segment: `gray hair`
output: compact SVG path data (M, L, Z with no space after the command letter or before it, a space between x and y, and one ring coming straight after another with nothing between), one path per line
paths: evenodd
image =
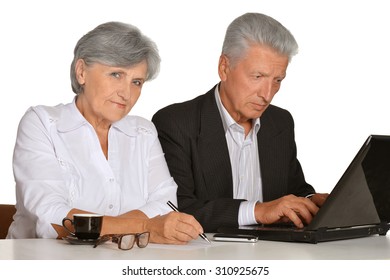
M222 54L225 54L234 66L245 54L249 46L255 44L259 44L268 46L280 53L288 56L289 60L298 52L298 45L292 34L280 23L274 19L266 15L258 13L246 13L236 19L228 26L225 37L222 50Z
M70 73L72 90L77 94L81 93L83 90L76 77L75 69L76 63L79 59L83 59L87 66L94 63L98 63L110 66L121 67L132 67L144 61L147 63L147 75L146 80L152 80L157 76L160 68L160 58L156 44L147 37L142 34L138 28L132 25L119 22L108 22L98 26L83 36L77 43L74 50L74 57L71 66Z

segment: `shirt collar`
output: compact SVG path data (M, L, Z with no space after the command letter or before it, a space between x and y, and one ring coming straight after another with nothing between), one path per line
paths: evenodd
M58 131L63 132L68 132L76 129L89 122L87 122L87 121L82 115L76 106L76 98L75 96L72 103L66 104L61 112L61 117L60 115L57 121L57 127Z
M60 117L56 120L57 124L57 128L59 132L68 132L77 129L82 126L87 124L91 126L89 122L87 121L78 109L76 105L76 96L73 100L73 102L65 105ZM111 126L116 128L129 136L135 136L139 133L141 128L133 124L135 123L126 122L124 118L112 124Z
M215 97L218 109L221 116L222 121L225 134L229 128L235 125L237 125L241 127L231 116L226 109L222 103L219 92L219 86L218 84L215 88ZM253 127L256 134L257 134L260 128L260 118L257 118L252 120L252 127Z
M149 128L147 127L142 124L142 119L137 117L133 117L132 121L126 121L126 117L125 117L120 120L116 122L111 125L111 128L115 128L122 132L123 133L131 137L136 136L140 134L151 134L154 132Z

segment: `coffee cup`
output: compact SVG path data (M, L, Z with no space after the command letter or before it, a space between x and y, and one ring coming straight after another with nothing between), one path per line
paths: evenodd
M71 235L76 237L81 240L95 239L99 238L101 231L103 220L103 215L95 214L73 214L73 219L67 218L67 217L62 220L62 224L65 230L69 232ZM68 224L67 221L73 226L74 230L73 232L66 224Z

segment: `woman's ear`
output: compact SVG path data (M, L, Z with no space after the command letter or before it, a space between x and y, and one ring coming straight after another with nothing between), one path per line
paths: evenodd
M85 83L85 73L86 65L83 59L78 59L75 66L75 72L77 80L80 85L84 85Z

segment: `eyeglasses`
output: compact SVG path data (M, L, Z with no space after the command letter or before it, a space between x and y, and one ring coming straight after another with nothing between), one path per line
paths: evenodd
M118 234L107 234L100 237L95 244L93 248L95 248L99 245L111 239L112 241L113 242L118 244L118 248L122 250L129 250L133 248L135 242L139 248L144 248L148 245L149 241L150 233L148 232L142 232L144 233L140 233Z

